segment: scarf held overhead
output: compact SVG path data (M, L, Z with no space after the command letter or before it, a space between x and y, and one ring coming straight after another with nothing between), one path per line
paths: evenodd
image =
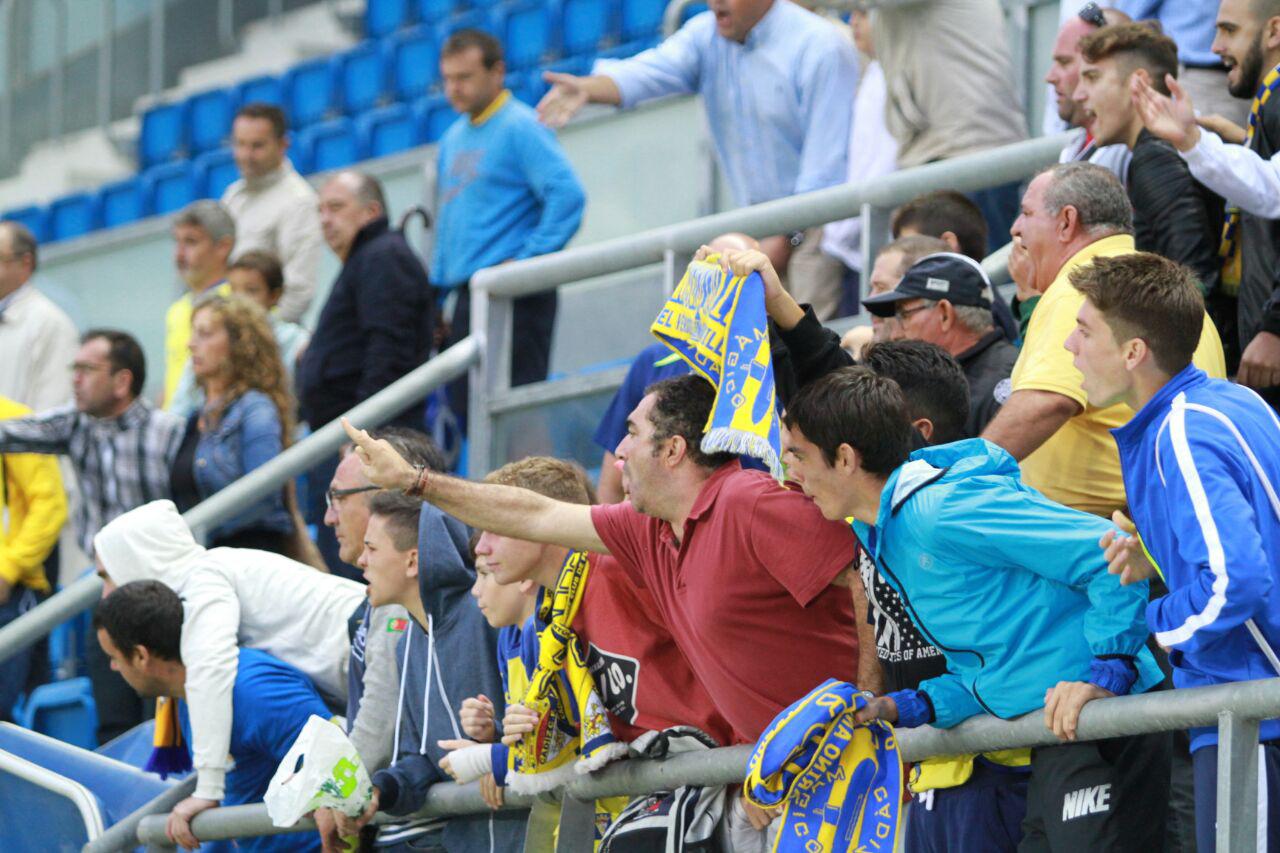
M705 261L692 261L672 296L666 301L650 331L716 387L716 398L700 444L706 454L725 452L752 456L765 461L774 477L782 479L780 431L763 283L758 273L737 277L720 267L714 254Z
M597 769L625 752L625 746L615 741L604 708L589 671L581 642L571 628L586 586L590 565L588 552L572 552L564 562L555 591L544 590L539 606L538 667L529 675L529 684L522 703L539 714L538 729L522 738L509 752L508 786L520 793L539 793L568 781L567 775L574 770L580 774ZM577 732L577 737L567 736L567 732Z
M899 830L902 767L892 726L880 720L858 726L853 716L867 704L866 696L850 685L831 678L782 712L761 736L750 759L743 793L750 802L765 809L783 805L783 823L773 850L782 853L841 850L862 853L893 853Z

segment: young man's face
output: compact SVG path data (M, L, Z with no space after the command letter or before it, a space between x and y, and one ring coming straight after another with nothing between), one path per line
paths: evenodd
M260 177L280 167L287 149L286 138L276 136L274 127L270 119L241 116L232 121L232 150L234 159L242 176L246 178Z
M480 47L472 47L444 56L440 59L440 69L445 97L456 112L476 116L483 112L503 91L505 76L505 64L500 60L491 68L485 68L483 52Z
M627 433L614 451L622 472L622 486L635 508L645 514L647 505L652 510L652 499L650 494L657 477L666 475L656 453L662 445L654 442L654 425L651 418L656 396L649 394L644 397L627 418Z
M99 628L97 632L97 639L103 651L110 660L110 668L120 674L124 679L141 697L157 697L168 694L167 686L152 672L154 661L142 648L135 649L132 655L126 656L116 645L105 629Z
M1073 97L1085 113L1095 139L1099 145L1129 144L1134 118L1134 112L1129 87L1132 74L1126 70L1126 65L1113 56L1092 63L1081 60L1079 79Z
M1265 29L1266 20L1257 15L1254 8L1256 0L1222 0L1216 21L1216 31L1211 50L1222 59L1228 70L1228 91L1235 98L1253 98L1267 69L1265 56L1267 36Z
M1101 312L1087 299L1078 313L1076 326L1063 345L1074 356L1073 364L1083 375L1082 387L1090 405L1100 408L1112 405L1124 399L1132 384L1132 375L1126 367L1126 358L1122 347Z
M110 361L110 344L105 338L91 338L81 345L72 366L74 399L78 410L94 417L107 416L121 401L117 378L119 372L114 370Z
M528 584L524 582L510 583L501 582L477 547L476 571L477 576L471 591L483 616L491 627L498 628L522 624L529 597L524 588Z
M545 552L545 546L538 543L497 535L483 530L476 544L475 552L478 559L483 559L498 584L513 584L526 580L534 580Z
M850 496L846 493L849 486L846 478L842 477L835 467L828 463L820 448L807 439L797 424L785 429L783 438L784 460L788 477L800 485L806 495L810 497L826 519L842 521L851 514L845 509Z
M357 563L367 582L367 596L372 607L401 603L418 594L417 581L417 548L406 551L398 550L387 528L385 517L371 514L367 523L363 548Z

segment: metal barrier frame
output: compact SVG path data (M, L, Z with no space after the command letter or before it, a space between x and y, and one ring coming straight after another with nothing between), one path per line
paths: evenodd
M1257 741L1259 720L1280 716L1280 678L1103 699L1087 704L1079 717L1078 739L1084 741L1216 725L1219 732L1217 850L1238 853L1255 850L1257 819ZM661 761L637 759L616 762L598 772L579 777L559 791L562 798L582 802L605 796L634 795L686 785L720 785L741 783L752 747L736 746L699 753L684 753ZM907 761L1012 748L1044 747L1062 744L1045 726L1039 710L1009 721L987 716L974 717L948 730L928 726L897 731L902 758ZM203 841L293 832L315 827L309 819L287 828L273 827L263 804L208 810L192 820L192 831ZM429 790L427 804L415 817L486 813L477 784L439 783ZM173 850L164 833L165 817L153 815L140 821L137 839L151 850ZM570 838L568 849L589 849L590 838ZM526 807L529 799L508 797L508 807ZM97 844L86 847L86 852L111 849Z

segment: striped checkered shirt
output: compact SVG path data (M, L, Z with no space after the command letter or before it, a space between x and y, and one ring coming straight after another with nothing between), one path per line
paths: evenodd
M67 405L29 417L0 421L0 452L60 454L69 456L80 483L81 497L74 518L78 542L86 554L93 555L93 538L103 526L126 511L149 502L170 497L170 470L183 436L185 422L177 416L154 408L149 402L140 397L123 414L113 418L95 418Z

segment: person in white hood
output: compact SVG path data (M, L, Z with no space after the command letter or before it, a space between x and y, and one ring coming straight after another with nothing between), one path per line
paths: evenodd
M193 796L175 806L173 815L187 821L223 798L232 722L232 691L236 677L239 646L260 649L295 667L310 678L326 701L338 709L346 705L350 623L366 594L362 584L321 572L271 552L231 548L206 549L198 543L172 501L165 500L148 503L114 519L94 539L98 568L108 596L115 586L138 580L160 580L185 600L180 654L187 668L186 693L191 720L193 765L199 776ZM367 663L395 667L394 660Z

